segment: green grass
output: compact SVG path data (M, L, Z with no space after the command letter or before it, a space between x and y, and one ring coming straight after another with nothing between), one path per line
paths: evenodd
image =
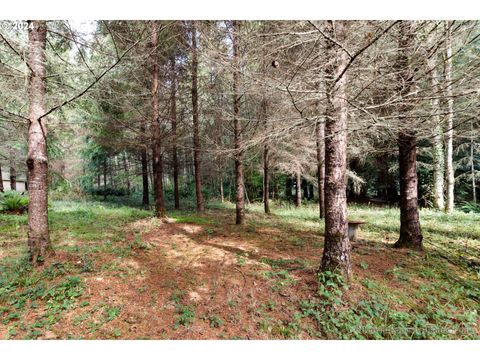
M366 221L359 231L358 269L349 285L334 277L321 279L317 292L307 297L298 297L286 307L273 300L259 306L255 328L273 338L301 338L305 333L314 338L383 339L445 339L456 338L479 339L480 269L478 265L480 250L480 214L455 211L451 215L423 208L420 214L426 249L425 254L404 253L395 266L381 274L363 255L383 255L392 251L388 246L398 240L399 210L395 208L381 208L349 205L349 218ZM150 251L152 245L143 241L138 229L132 232L127 225L139 220L152 217L153 212L114 203L75 201L53 201L49 211L50 235L54 249L74 256L82 261L54 261L40 268L32 268L27 259L26 237L27 233L27 215L0 214L0 242L7 245L0 248L0 314L2 325L7 328L6 338L37 339L55 325L62 322L66 313L78 309L71 321L74 326L83 326L83 333L71 334L70 338L97 337L96 332L122 315L122 304L93 303L85 292L84 276L105 273L123 278L143 275L139 272L122 266L121 259L128 258L135 251ZM260 203L247 206L247 225L239 228L233 225L234 203L211 203L206 214L196 214L191 211L168 211L168 216L180 223L195 224L203 228L202 237L218 234L241 236L241 241L255 241L263 229L276 230L268 241L286 242L293 249L319 249L322 245L323 221L319 221L317 206L313 204L300 207L272 205L272 215L266 216ZM262 264L255 272L256 280L266 282L271 292L281 296L301 283L295 280L298 273L315 270L319 261L300 257L280 258L263 254L256 259L247 253L237 252L236 266L246 272L248 259ZM195 307L186 301L185 292L174 290L170 299L174 303L173 328L190 327L198 318ZM233 315L239 303L231 299L226 305L233 313L225 318L209 313L203 317L211 328L227 328L230 321L239 321ZM114 338L121 337L123 333L113 325L108 334ZM38 315L27 322L24 314L34 310ZM280 307L288 316L279 318L273 315ZM99 262L97 255L109 254L108 261ZM138 288L140 294L151 289ZM125 241L130 230L131 241Z
M80 263L74 262L54 262L47 267L33 268L29 262L26 244L27 232L27 215L16 215L0 214L0 242L13 245L0 249L0 310L4 325L8 325L10 329L7 337L16 337L21 331L25 338L38 338L53 325L61 321L64 311L86 306L88 300L79 301L83 294L83 280L82 276L86 273L95 271L95 265L89 254L97 252L105 252L115 254L125 254L131 251L131 247L120 242L125 239L125 225L139 219L152 216L150 212L129 207L94 202L54 201L49 211L50 236L54 250L77 254L82 259ZM38 309L40 314L34 322L28 323L22 320L24 312L33 308ZM106 309L106 317L108 321L116 317L120 310L116 308Z
M425 255L420 255L413 252L391 269L385 272L385 278L381 280L354 275L350 288L346 285L339 288L320 286L316 297L300 300L296 320L288 324L283 324L274 319L263 318L258 327L271 334L276 331L286 338L297 337L298 329L308 332L312 337L354 339L454 339L458 338L479 339L480 305L480 268L477 263L480 256L480 214L457 211L449 214L429 209L420 209L420 217L424 237ZM317 204L305 205L298 209L293 206L271 206L272 215L264 215L262 204L247 205L247 226L283 229L293 247L305 247L305 238L314 234L323 234L324 224L318 218ZM367 221L360 229L359 240L367 246L362 250L368 255L375 254L379 251L393 251L388 247L397 240L400 225L398 208L385 208L350 205L348 209L348 218ZM301 258L296 259L278 260L263 258L259 261L271 266L271 271L263 272L261 276L274 280L274 290L288 285L289 273L308 264ZM362 298L361 302L348 302L344 295L355 290L357 284L361 287ZM367 272L375 269L365 261L360 261L359 267ZM306 326L301 321L306 318L316 321L317 327ZM216 204L217 209L232 210L233 204ZM391 283L386 276L392 276L395 283Z
M444 255L454 257L458 260L479 257L480 253L480 213L466 213L458 210L448 214L430 209L420 209L420 219L426 248L440 252ZM247 207L247 221L248 225L267 226L276 226L287 231L311 231L323 234L324 230L324 222L318 218L318 208L316 204L303 205L300 209L293 206L276 206L274 203L271 207L272 216L266 216L263 212L263 204L252 204ZM400 223L400 214L398 208L388 207L374 207L355 205L348 205L348 218L365 221L360 230L360 238L379 243L394 243L398 238ZM213 203L214 208L231 209L234 204L226 203ZM303 239L297 239L300 243Z

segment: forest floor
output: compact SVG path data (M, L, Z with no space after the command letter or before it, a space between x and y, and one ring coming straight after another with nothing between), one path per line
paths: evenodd
M343 284L331 274L318 279L316 273L322 254L323 226L317 218L317 207L313 204L300 208L273 206L272 216L263 215L261 204L248 206L246 226L235 226L233 204L212 204L204 214L198 215L191 211L171 211L164 221L153 218L151 212L132 207L99 202L54 201L50 211L51 239L57 255L33 269L26 258L27 215L0 215L0 337L7 339L327 339L399 339L480 338L480 215L455 212L451 215L423 209L421 215L426 251L422 254L390 247L398 239L399 209L361 206L349 206L349 217L366 221L352 245L354 275L348 284Z

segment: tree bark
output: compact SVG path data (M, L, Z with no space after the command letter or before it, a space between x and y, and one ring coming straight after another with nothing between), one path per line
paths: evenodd
M270 191L269 154L269 145L269 141L266 135L263 146L263 170L264 174L263 179L263 195L264 211L266 214L270 214L270 208L269 195ZM269 129L268 112L268 104L266 90L265 86L262 86L261 114L263 118L263 123L265 134L268 134ZM267 69L269 66L266 55L265 48L266 44L262 44L262 69L263 81L266 82L267 80ZM265 26L266 22L264 22L263 27L263 33L267 34Z
M180 208L179 195L179 164L177 150L177 130L176 89L176 57L173 53L170 60L171 72L171 116L172 138L173 143L172 147L173 165L174 195L174 205L177 210Z
M10 165L10 189L14 191L18 190L17 189L16 182L17 175L16 170L16 153L14 148L10 148L10 159L9 157Z
M266 139L264 143L263 156L263 168L264 172L263 183L263 193L264 211L266 214L270 214L269 193L270 189L269 188L270 183L269 168L269 145ZM262 114L264 121L264 126L266 133L268 130L267 105L267 101L265 97L262 100Z
M224 194L223 181L223 177L221 172L220 171L219 179L219 183L221 203L224 203Z
M148 167L147 150L144 148L142 148L141 153L141 157L142 179L142 202L143 206L148 206L149 204L149 188L148 171Z
M197 212L204 212L204 200L202 192L201 175L201 153L199 131L199 120L198 99L197 76L198 64L197 43L196 39L197 35L196 28L196 22L192 20L191 26L192 48L192 87L191 91L192 97L193 126L194 164L196 199L196 208Z
M317 180L319 199L318 197L319 211L319 216L322 220L325 216L325 196L324 192L325 176L325 124L324 119L320 119L322 120L317 120L315 130L316 137L317 157Z
M107 198L107 159L106 156L103 162L103 179L104 187L103 185L104 193L104 200L108 199Z
M3 179L2 175L1 164L0 165L0 192L4 193L2 192L4 192Z
M400 236L398 241L393 245L396 247L406 247L421 250L423 247L422 243L423 239L419 218L418 205L418 181L416 169L416 136L414 130L406 128L400 131L398 140L399 152L400 192ZM398 92L401 97L408 95L413 88L414 84L413 79L415 72L410 65L410 59L414 44L414 30L412 21L402 21L400 25L399 46L397 58L395 66L398 74ZM405 119L408 112L412 109L412 105L408 101L400 102L398 108L399 124L406 124L408 120Z
M474 143L473 134L471 139L470 146L470 163L471 167L472 187L472 199L474 204L476 204L477 203L476 188L475 166L474 165ZM473 121L472 123L472 134L473 132Z
M232 38L233 48L233 109L234 133L234 145L235 167L236 189L236 224L240 225L244 224L245 202L243 165L243 150L241 149L242 137L242 127L239 119L240 111L240 81L239 46L241 25L240 21L235 20L232 22L233 28Z
M300 207L302 203L302 186L300 170L295 173L296 185L296 198L295 205L296 207Z
M325 134L325 239L323 255L321 263L321 271L340 271L344 277L349 278L352 271L351 262L351 248L348 235L346 192L347 140L347 124L348 108L346 86L346 74L339 78L336 84L334 82L348 63L349 58L345 52L337 47L332 41L327 41L327 53L335 61L330 61L325 72L326 91L327 95ZM327 21L327 30L331 37L343 43L346 37L348 22L344 21L336 21L334 26L333 21Z
M27 167L28 171L29 191L28 230L28 245L32 261L35 264L53 253L49 238L48 215L48 185L47 181L48 175L47 134L46 118L40 118L45 112L46 74L46 60L45 51L47 31L46 21L31 21L28 33L29 52L28 63L31 72L29 78L29 117Z
M124 152L122 157L126 183L127 189L127 194L130 195L131 190L131 186L129 174L129 170L126 156L125 152Z
M452 212L454 208L454 186L455 184L453 162L453 125L454 121L453 104L454 106L452 79L452 56L451 33L451 27L450 29L451 22L447 22L446 49L446 59L445 78L446 84L447 106L448 111L445 136L446 146L446 179L447 183L446 204L446 212Z
M152 21L151 24L152 30L150 47L151 45L151 78L152 114L152 119L153 145L152 149L153 159L153 166L155 202L155 215L160 218L165 216L163 189L163 167L161 149L162 149L162 145L160 129L159 106L158 92L159 84L159 70L157 54L158 38L158 21Z
M433 122L432 150L433 180L434 185L433 198L433 207L440 210L444 210L444 152L442 134L443 134L442 123L439 113L440 111L439 91L438 68L437 70L436 52L427 59L427 67L430 73L431 88L433 93L433 97L431 101L432 112L434 114L432 118ZM434 39L435 31L429 36L428 43L430 47L434 47Z
M417 189L418 183L416 169L416 138L414 134L404 133L399 134L399 161L400 183L400 207L401 217L400 236L399 240L395 243L395 247L407 247L421 250L423 238L420 225L418 207L418 198Z

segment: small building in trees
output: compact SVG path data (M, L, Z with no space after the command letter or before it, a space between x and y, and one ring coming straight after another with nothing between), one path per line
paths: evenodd
M22 175L17 175L16 180L16 191L18 191L22 192L29 189L28 188L28 187L25 175L21 174ZM12 189L10 173L8 171L4 171L0 170L1 171L2 171L1 177L4 191L10 190L14 190Z

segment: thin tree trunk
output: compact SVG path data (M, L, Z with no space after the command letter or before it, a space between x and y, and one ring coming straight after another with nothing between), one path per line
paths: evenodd
M224 203L224 194L223 181L223 177L221 172L220 171L219 179L219 183L221 203Z
M352 271L351 264L351 248L347 231L348 226L347 219L346 185L347 147L347 123L348 109L346 87L346 73L335 84L333 79L337 78L348 62L349 58L343 50L337 48L333 41L327 41L327 52L334 60L328 66L325 72L326 91L327 95L325 134L325 239L323 255L321 263L321 271L339 271L348 279ZM327 29L331 37L343 43L347 34L347 21L335 21L335 30L333 21L328 21Z
M269 193L270 178L269 173L269 143L265 140L263 152L263 168L264 172L263 185L263 192L264 212L267 214L270 214ZM266 132L268 131L267 102L265 96L262 102L262 112L264 120L264 127Z
M319 196L318 200L319 208L319 216L321 219L325 217L325 195L324 193L325 175L325 123L323 119L316 121L316 126L315 130L316 136L317 158L317 176L318 192Z
M301 176L300 171L298 171L295 173L296 185L296 198L295 205L296 207L300 207L302 203L302 195Z
M240 112L240 91L239 86L240 80L239 57L239 46L241 25L239 21L233 20L233 32L232 36L233 48L233 66L234 70L233 77L233 109L234 133L235 167L236 189L236 224L240 225L244 224L245 203L243 166L243 150L241 149L242 137L242 130L239 118Z
M142 179L142 202L143 206L148 206L149 204L149 190L148 169L148 165L147 152L145 148L141 148L141 157Z
M153 165L154 167L153 160L153 145L152 147L151 155L148 151L147 154L147 166L149 181L154 191L154 182ZM153 142L151 143L153 144Z
M115 155L112 160L112 157L109 162L110 164L110 169L109 173L110 181L110 187L111 189L115 189L117 188L116 183L114 176L115 170L117 166L117 159Z
M16 181L17 176L16 171L16 153L14 148L10 148L10 159L9 157L10 165L10 188L15 191L17 190Z
M46 73L46 60L45 51L47 31L46 21L31 21L28 33L29 51L28 64L31 71L29 78L29 117L27 162L29 189L28 230L28 245L31 257L34 264L53 253L49 239L48 214L48 185L47 181L48 175L47 134L46 118L40 118L45 113Z
M476 190L475 168L474 165L474 142L473 135L471 139L470 154L471 173L472 181L472 187L473 203L475 204L477 203ZM473 130L473 123L472 125L472 132Z
M445 161L442 134L443 134L441 118L439 114L440 110L440 103L438 95L439 91L438 69L437 68L436 54L434 53L427 60L427 65L430 75L431 88L434 95L431 101L432 112L434 114L432 118L433 122L432 152L433 158L433 181L434 185L433 198L433 206L437 209L444 210L444 159ZM429 46L433 47L435 32L433 32L428 39Z
M447 22L446 26L448 26L446 40L446 59L445 78L446 84L447 106L448 112L445 136L446 146L446 178L447 184L446 209L447 213L453 211L454 207L454 186L455 184L453 162L453 127L454 119L453 106L454 104L452 82L452 57L451 34L451 27L450 29L451 22Z
M130 181L128 165L125 152L123 154L123 164L124 168L127 191L128 195L130 195L131 189L131 185Z
M272 189L271 200L274 201L275 201L276 196L277 192L277 180L275 174L272 174Z
M0 192L4 193L2 192L4 192L3 179L2 175L1 164L0 165Z
M152 107L152 120L153 142L153 146L152 150L153 158L154 187L155 199L155 215L160 218L165 216L163 189L163 167L161 150L162 148L160 128L159 107L158 91L159 85L159 70L157 54L158 38L158 21L152 21L151 24L152 28L151 41L151 72L152 80L151 85Z
M406 247L421 250L423 238L420 225L418 207L418 181L416 169L416 136L414 131L407 128L400 131L398 140L399 148L400 197L400 235L399 240L395 243L394 247ZM415 72L410 65L410 55L413 51L414 39L413 21L401 21L400 26L399 49L395 66L398 71L398 92L402 97L408 95L414 86L413 79ZM411 110L412 106L409 102L401 102L398 108L399 123L404 124L409 120L405 120L407 113Z
M173 146L172 144L173 160L173 169L174 191L174 205L177 210L180 208L179 197L179 166L177 150L177 130L176 89L176 58L173 53L170 60L171 72L171 116L172 136Z
M263 195L264 211L266 214L270 214L270 209L269 196L270 190L269 157L269 142L267 137L265 137L263 148L263 169L264 173L263 180ZM268 113L268 104L266 94L266 89L264 85L262 88L262 102L261 102L263 122L265 134L267 134L269 130ZM267 82L267 76L266 72L269 65L267 61L265 50L265 44L263 44L262 49L262 59L263 77L263 81ZM263 33L267 33L265 28L266 22L264 22L263 27Z
M245 196L245 200L247 205L250 205L250 201L249 199L247 190L244 184L243 183L243 187Z
M302 186L303 194L302 199L304 199L308 200L309 198L309 186L308 182L304 179L302 181Z
M286 178L285 185L285 196L288 203L289 201L289 204L292 200L292 187L293 183L292 178L289 174Z
M105 157L103 164L103 179L104 187L103 185L104 195L104 200L108 199L107 198L107 160Z
M191 27L192 47L192 91L191 89L192 99L193 125L194 161L195 182L196 198L196 208L197 212L204 212L204 200L202 192L201 175L201 153L199 133L199 120L198 99L197 76L198 64L197 43L196 38L197 34L196 29L196 22L192 21Z

